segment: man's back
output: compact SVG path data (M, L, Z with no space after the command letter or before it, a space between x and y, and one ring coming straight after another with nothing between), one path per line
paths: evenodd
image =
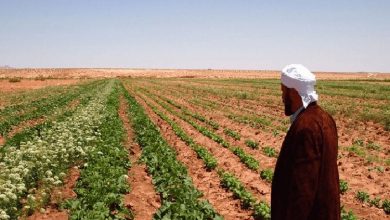
M340 210L339 181L337 163L338 140L337 135L337 129L334 121L331 116L324 111L314 102L299 114L289 130L283 143L281 151L276 165L274 177L272 185L272 199L271 203L272 219L340 219Z

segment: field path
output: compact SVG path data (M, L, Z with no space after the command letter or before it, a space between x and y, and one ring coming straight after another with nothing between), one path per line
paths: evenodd
M140 158L141 152L140 146L134 141L134 135L133 131L131 127L131 123L127 115L128 107L126 100L121 96L120 101L119 115L123 123L126 133L124 144L129 152L129 158L132 163L132 167L129 169L128 174L129 177L128 182L131 188L130 193L126 194L124 198L124 202L125 206L132 210L134 215L134 219L145 220L152 219L153 215L160 206L160 198L154 189L152 182L152 178L148 176L146 170L146 166L137 162Z

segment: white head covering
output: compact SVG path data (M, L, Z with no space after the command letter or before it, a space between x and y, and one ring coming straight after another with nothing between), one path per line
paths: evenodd
M281 78L282 84L289 88L293 88L297 90L302 99L303 107L306 108L310 103L318 100L318 96L314 88L315 83L316 85L316 79L314 74L307 69L307 68L300 64L291 64L284 67L281 73Z

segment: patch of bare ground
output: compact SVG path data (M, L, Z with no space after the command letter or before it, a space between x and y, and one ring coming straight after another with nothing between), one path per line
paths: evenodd
M12 128L7 134L7 138L11 138L16 134L27 128L36 126L37 125L42 124L46 119L45 117L41 117L39 118L33 119L24 121L19 124L16 126L12 127Z
M5 139L0 133L0 146L1 146L5 144Z
M70 168L62 186L56 187L51 191L49 204L45 208L45 209L41 211L37 209L32 215L27 217L28 220L38 220L42 219L53 220L68 220L69 218L68 212L65 210L60 210L58 207L60 203L68 199L75 198L77 195L73 190L76 184L76 183L80 176L80 172L77 166Z
M81 82L80 80L74 79L50 79L42 81L39 80L23 79L20 82L12 83L7 80L0 80L0 91L5 92L11 92L25 90L37 89L49 86L53 86L68 85L75 84Z
M199 132L189 124L181 119L173 115L162 108L156 103L150 99L149 99L144 96L141 96L146 99L158 107L162 111L167 115L173 119L180 127L198 143L203 146L211 152L218 162L218 166L230 172L235 174L237 177L250 192L259 200L264 200L270 203L270 189L269 185L260 179L259 173L248 168L240 161L238 157L229 150L221 146Z
M251 215L251 211L242 208L239 200L233 198L233 194L222 188L220 180L216 171L206 171L204 164L197 156L195 152L192 150L182 141L176 135L168 123L158 117L148 105L143 100L136 96L138 102L142 105L153 122L159 127L164 139L176 150L178 159L186 166L196 188L203 193L203 198L209 201L217 212L222 215L226 219L254 219Z
M129 177L128 182L131 188L130 193L126 194L124 198L124 202L125 206L129 208L133 212L135 220L136 219L142 220L147 219L151 219L156 211L161 205L161 201L159 196L156 192L152 183L152 179L147 173L147 169L145 165L135 162L139 160L141 153L141 148L137 143L133 141L134 137L133 131L131 127L131 123L127 115L128 107L126 100L121 96L120 101L119 115L123 123L126 133L124 142L124 146L128 149L129 153L129 160L133 162L130 170L129 168L128 175Z

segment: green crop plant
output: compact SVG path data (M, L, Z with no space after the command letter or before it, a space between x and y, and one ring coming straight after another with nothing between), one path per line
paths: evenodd
M349 189L348 182L344 180L340 180L340 184L339 182L340 188L340 193L343 194Z
M249 155L246 154L243 149L242 149L238 147L233 147L233 153L238 156L243 163L249 168L253 170L258 170L260 165L259 166L259 162L254 158Z
M235 139L236 140L240 140L241 136L239 133L231 129L227 128L225 128L224 131L225 134Z
M267 181L268 182L272 182L273 176L273 171L270 169L264 169L266 170L262 170L260 173L260 176L262 179Z
M382 207L386 214L390 214L390 200L385 199L382 204Z
M374 206L378 208L380 208L380 203L381 199L377 197L372 199L371 199L368 201L370 205L370 206Z
M277 157L277 153L275 149L269 146L265 146L267 147L263 147L263 153L269 157Z
M358 191L356 195L356 197L359 201L364 202L368 202L370 198L369 197L368 193L363 191Z
M222 186L228 189L233 192L233 194L235 197L240 199L244 207L250 207L254 209L254 214L253 214L256 219L260 219L269 220L271 216L269 215L271 214L269 205L263 202L257 202L255 198L251 193L247 191L240 181L232 174L227 172L221 171L217 172L221 178L221 182Z
M125 91L125 97L129 104L129 109L128 113L131 118L134 131L136 136L136 140L142 148L141 160L147 165L149 174L152 176L157 192L161 195L162 201L162 205L154 215L154 219L170 219L173 217L177 219L195 219L195 217L201 219L222 219L207 201L201 200L202 194L194 186L185 166L176 159L176 153L160 134L159 130L156 126L149 118L139 103Z
M344 207L341 207L341 220L357 220L357 218L353 212L351 211L345 211Z
M258 149L259 147L259 143L253 140L247 139L245 142L245 144L249 147L253 149Z

